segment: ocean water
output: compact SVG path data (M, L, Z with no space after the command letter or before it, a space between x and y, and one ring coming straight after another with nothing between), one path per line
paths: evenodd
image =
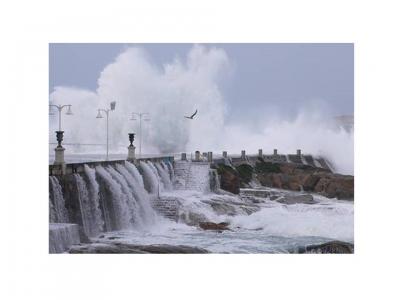
M354 243L354 217L353 202L336 200L314 195L317 204L300 204L286 205L278 202L265 199L263 203L257 205L259 210L249 215L240 211L240 206L245 202L239 196L225 195L220 195L212 193L204 194L194 191L175 191L167 193L163 193L161 197L175 198L180 204L180 214L188 213L205 216L209 221L218 222L228 222L231 230L218 232L203 230L195 226L190 226L184 223L177 223L161 217L154 225L143 230L136 230L108 232L92 240L98 243L105 243L114 242L145 245L158 244L183 245L204 248L213 253L296 253L300 247L336 240ZM210 202L215 203L222 201L226 203L235 203L230 205L236 209L235 215L228 215L217 213L211 207Z

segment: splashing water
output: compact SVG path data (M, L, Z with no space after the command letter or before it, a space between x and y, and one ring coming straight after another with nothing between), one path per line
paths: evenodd
M88 186L82 176L78 174L74 174L75 179L78 193L78 197L80 206L80 210L82 219L82 223L84 230L85 234L89 237L97 236L101 231L102 228L101 213L98 206L98 195L89 192ZM91 182L89 186L93 186Z
M159 190L159 185L160 183L158 177L155 173L153 169L146 162L140 161L140 166L143 172L144 182L145 187L148 192L153 194L157 194Z
M103 139L104 125L99 126L99 120L93 117L93 107L104 107L110 104L105 99L118 99L116 113L111 116L113 126L110 126L110 142L112 152L126 153L125 145L120 142L126 140L125 133L131 130L130 125L126 121L128 112L132 110L132 99L135 98L135 110L151 112L152 122L147 122L143 127L143 153L173 153L203 149L207 151L220 152L227 149L232 153L240 153L244 146L249 153L260 148L268 149L277 148L282 153L292 153L299 148L305 153L327 157L334 165L336 171L346 174L353 174L354 148L354 134L352 130L346 131L338 128L326 121L332 116L322 108L323 104L297 111L297 118L287 119L284 114L272 113L254 128L237 120L229 120L227 112L229 108L228 102L222 93L222 81L232 70L232 64L227 53L222 48L195 45L184 58L178 57L173 61L157 65L143 49L135 47L127 48L105 67L99 75L97 91L66 87L58 87L49 95L52 102L59 104L67 102L80 108L74 118L65 118L65 126L69 129L69 133L65 138L65 142L94 143ZM198 108L195 122L188 121L182 116ZM57 127L57 119L50 118L50 138L54 139L54 131ZM86 149L70 147L70 151L84 153ZM267 102L262 111L271 112Z
M154 165L156 169L158 172L160 178L161 178L163 185L163 189L167 191L173 190L172 189L172 185L169 172L159 163L155 163Z
M99 186L96 180L96 170L92 169L86 165L84 165L84 170L85 174L88 178L89 184L88 188L90 196L90 201L91 205L90 208L92 219L92 227L91 234L96 235L101 232L105 222L103 221L100 207Z
M61 223L67 223L69 222L68 213L65 206L65 203L62 191L62 188L56 176L49 176L52 199L51 200L54 211L55 212L51 215L51 219L50 222Z
M127 202L127 195L123 193L122 189L120 185L110 174L105 168L101 166L96 166L96 174L102 179L109 189L111 193L111 198L105 206L108 208L109 206L115 213L115 226L117 230L126 229L132 228L131 227L129 212L129 208Z

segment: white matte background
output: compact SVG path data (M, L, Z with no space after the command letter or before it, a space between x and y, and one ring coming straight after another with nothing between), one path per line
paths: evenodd
M400 68L399 19L400 11L395 1L284 1L177 1L118 1L3 1L0 10L1 53L0 57L1 133L1 249L2 255L0 289L1 299L248 299L343 299L367 297L374 299L399 299L399 217L400 212L399 181L399 72ZM355 156L356 204L355 213L355 255L48 255L48 46L48 42L255 42L355 42L355 129L356 135Z

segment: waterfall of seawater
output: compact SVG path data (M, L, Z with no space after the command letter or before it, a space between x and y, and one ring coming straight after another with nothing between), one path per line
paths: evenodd
M49 200L52 202L53 210L53 214L50 210L50 222L53 223L67 223L69 222L68 213L65 207L65 203L62 191L62 188L56 176L50 176L50 185L52 197L53 198Z
M114 217L115 225L115 229L119 230L132 228L131 227L129 212L129 208L127 202L127 195L123 191L121 186L110 174L108 170L101 166L96 166L96 172L99 176L104 182L109 190L111 196L108 203L104 203L105 205L105 210L110 209L114 212L115 218Z
M142 225L149 225L155 223L156 214L151 206L150 202L150 198L143 186L137 183L137 180L130 172L127 166L128 163L132 166L128 167L136 170L137 174L139 174L136 167L128 162L125 162L125 165L117 164L116 168L119 173L125 178L134 196L135 201L137 206L139 210L139 214L137 216L139 220Z
M169 172L168 172L166 165L165 167L161 164L159 163L154 164L155 167L158 172L159 176L161 179L163 184L164 190L170 191L171 189L172 191L172 184Z
M142 175L140 174L135 165L129 162L130 161L125 161L125 166L127 169L135 179L138 184L143 188L144 188L144 184Z
M156 174L153 169L152 169L148 163L141 161L140 164L141 170L142 168L144 178L145 186L149 193L156 194L158 193L160 180L158 178Z
M101 219L101 212L99 208L98 201L98 193L96 196L95 192L96 188L94 188L94 192L91 193L85 181L82 176L78 174L74 174L76 184L78 193L78 198L80 206L80 210L82 219L82 223L85 234L89 237L97 236L101 232L103 223ZM93 183L90 183L89 186L90 187ZM97 188L97 193L98 191L98 186Z
M175 174L173 164L172 166L171 162L167 161L166 163L162 162L162 163L168 171L170 175L171 184L172 183L173 183L175 178Z
M92 235L96 235L101 232L105 223L102 218L102 213L100 207L99 186L96 180L96 171L90 168L86 165L84 165L84 170L89 182L88 191L89 189L90 198L92 222ZM108 216L108 226L110 224ZM106 219L107 221L107 218L103 218Z

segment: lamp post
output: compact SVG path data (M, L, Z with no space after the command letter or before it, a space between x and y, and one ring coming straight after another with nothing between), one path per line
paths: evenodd
M98 113L96 117L97 118L103 118L101 112L104 112L106 115L106 154L106 160L108 160L109 146L109 112L115 110L116 102L114 101L110 103L110 108L108 109L98 109Z
M151 120L148 117L149 113L140 113L132 112L132 115L130 120L137 120L135 117L135 115L139 117L139 156L141 159L142 155L141 153L142 137L142 120L147 121ZM143 118L147 116L147 118Z
M61 105L49 104L49 114L51 115L55 115L51 112L51 108L53 107L57 108L59 116L59 127L57 132L56 130L56 136L58 144L56 148L55 149L55 159L54 164L57 165L64 165L65 161L64 160L64 154L65 148L62 147L63 135L64 131L62 131L62 126L61 128L62 120L62 113L61 113L64 108L68 108L66 115L72 115L71 105L69 104L65 105Z

